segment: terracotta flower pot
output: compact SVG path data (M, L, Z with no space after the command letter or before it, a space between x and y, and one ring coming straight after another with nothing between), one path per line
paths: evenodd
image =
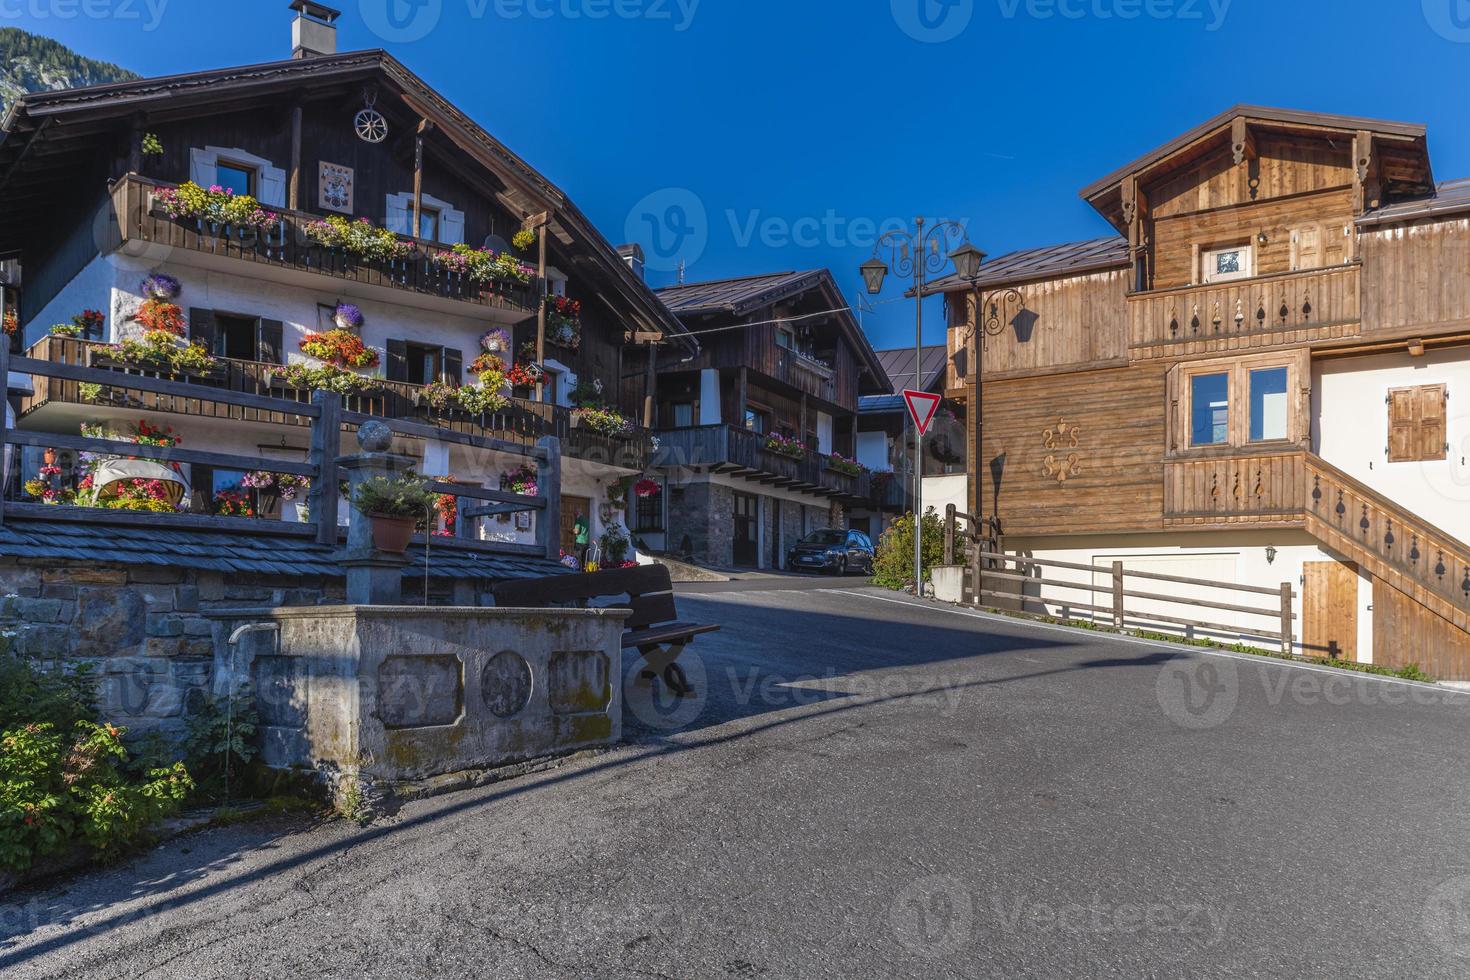
M415 517L396 517L380 515L370 515L375 547L381 551L394 554L402 554L407 550L416 526Z

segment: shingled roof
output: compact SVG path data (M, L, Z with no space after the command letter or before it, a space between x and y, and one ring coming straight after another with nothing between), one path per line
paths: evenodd
M1404 200L1370 211L1357 220L1359 227L1368 227L1400 221L1422 218L1439 218L1470 211L1470 178L1463 178L1438 184L1435 194Z
M977 286L982 287L1056 277L1128 266L1127 241L1117 235L1107 237L1011 252L982 264L980 278L973 283L952 274L928 284L924 295L965 291Z
M878 355L892 384L890 394L867 396L859 398L859 411L868 414L906 411L902 392L907 389L931 391L943 380L948 358L947 347L936 345L922 348L921 366L918 385L914 384L915 351L913 347L878 351Z
M345 571L335 557L337 549L308 538L162 527L129 527L80 522L8 519L0 529L0 557L81 561L103 564L160 566L227 573L314 577L342 577ZM560 563L541 558L431 547L429 555L431 577L438 579L504 580L545 577L568 572ZM404 576L424 576L424 550L413 548Z

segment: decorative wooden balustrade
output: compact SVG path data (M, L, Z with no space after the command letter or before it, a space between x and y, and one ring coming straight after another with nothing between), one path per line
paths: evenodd
M313 392L286 386L277 376L284 365L220 358L214 373L188 377L190 397L135 389L125 379L135 377L168 377L164 372L119 364L110 358L111 345L52 335L39 340L28 353L31 358L56 364L105 369L112 382L87 391L80 382L64 377L34 376L32 393L21 398L21 419L50 403L111 406L125 409L284 425L308 426L310 419L291 406L310 404ZM626 435L608 436L574 424L572 413L565 407L516 398L502 412L472 414L456 409L434 409L424 400L422 386L378 380L372 391L341 396L345 411L378 418L414 421L466 435L491 438L529 448L548 434L561 440L566 456L638 472L647 469L652 455L652 434L641 427ZM243 404L209 396L211 390L271 397L269 410L256 403Z
M1256 277L1217 284L1184 287L1133 294L1128 299L1130 355L1139 360L1299 344L1355 336L1361 332L1360 266L1352 264L1329 268Z
M1303 528L1319 541L1462 628L1470 629L1470 545L1458 540L1315 455L1304 451L1170 461L1164 466L1164 526L1218 529L1245 526Z
M315 391L306 402L292 402L257 393L203 388L188 382L140 375L127 375L82 365L10 355L8 347L0 345L0 377L12 371L29 375L39 383L116 386L160 398L206 401L267 416L281 415L303 420L310 428L310 454L307 463L273 460L265 464L271 472L310 479L309 508L311 524L188 513L162 513L49 504L0 498L0 521L14 518L227 530L243 533L315 538L319 544L335 546L339 540L339 468L344 425L360 425L371 417L343 410L341 396ZM432 490L485 504L484 513L540 512L534 545L479 541L464 523L451 536L434 538L434 546L555 558L559 555L559 497L561 458L556 442L548 438L528 447L397 421L388 421L389 427L407 434L524 455L536 464L540 484L549 488L544 496L528 497L466 484L433 483ZM263 468L259 457L46 432L12 429L0 418L0 445L59 449L155 461L176 466L191 465L245 471Z
M174 186L130 175L112 185L112 202L121 243L143 242L164 244L179 249L310 273L375 286L456 300L483 308L508 311L514 320L535 313L541 286L533 279L530 283L478 282L431 259L446 246L400 236L416 245L413 257L400 260L371 261L355 257L341 249L316 245L307 238L304 229L322 216L283 209L273 209L282 219L276 229L268 233L195 219L171 219L152 204L155 191Z
M658 436L660 445L654 464L664 469L715 470L749 478L755 482L823 495L870 502L876 496L878 505L901 495L901 488L894 490L892 480L880 481L875 495L872 473L848 474L830 468L822 457L812 453L797 459L765 449L766 436L725 425L715 425L662 431Z
M794 351L783 349L778 352L774 375L776 379L800 391L829 402L837 402L837 387L834 369L808 356Z

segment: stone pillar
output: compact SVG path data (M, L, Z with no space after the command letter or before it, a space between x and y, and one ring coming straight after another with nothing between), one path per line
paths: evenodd
M391 477L411 470L416 462L411 458L390 453L393 433L380 422L367 422L358 429L357 440L364 452L337 460L338 469L346 475L349 483L349 502L351 517L346 548L339 558L346 570L346 600L349 605L396 605L402 602L403 570L410 560L405 556L379 552L374 544L370 517L358 510L353 500L360 484L375 477Z

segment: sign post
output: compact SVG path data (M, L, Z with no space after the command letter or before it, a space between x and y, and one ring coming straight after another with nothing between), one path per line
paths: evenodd
M942 400L941 396L927 392L906 389L903 394L910 417L915 427L915 487L914 510L915 560L915 595L920 598L924 595L922 573L922 543L923 524L922 501L922 449L923 439L931 425Z

